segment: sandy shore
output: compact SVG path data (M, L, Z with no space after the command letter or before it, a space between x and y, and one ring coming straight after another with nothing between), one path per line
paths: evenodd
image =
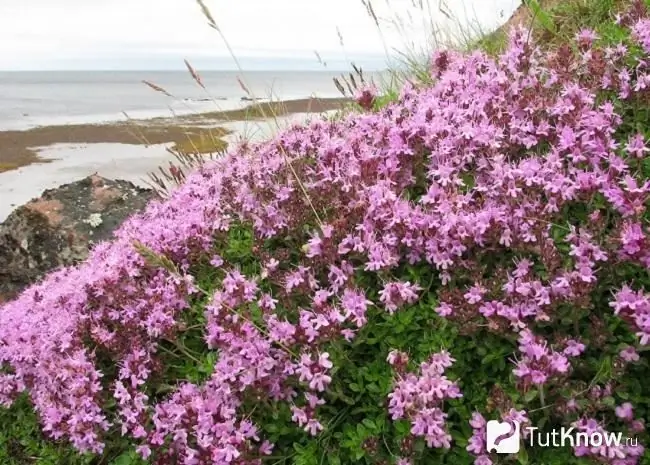
M166 141L149 145L135 143L122 143L117 136L107 141L93 139L89 142L59 142L30 149L36 162L0 173L0 223L16 208L41 195L43 191L96 174L106 178L126 180L143 187L150 187L149 173L157 171L159 166L168 166L170 161L175 161L174 157L167 149L174 145L175 141ZM272 119L251 119L244 121L223 121L204 118L202 129L218 124L222 140L227 143L232 143L241 138L251 141L261 141L273 135L276 131L296 122L302 122L314 116L314 113L294 112ZM97 134L112 134L107 127ZM85 134L80 131L77 136Z
M0 131L0 173L14 170L38 162L51 162L50 158L39 155L38 149L56 144L122 144L153 145L171 143L193 147L197 145L196 141L221 139L229 133L227 127L229 122L262 120L270 116L283 116L302 113L321 113L340 109L348 102L345 98L313 98L280 102L252 104L244 109L212 112L169 118L156 118L148 120L133 120L100 124L85 124L39 127L22 131Z

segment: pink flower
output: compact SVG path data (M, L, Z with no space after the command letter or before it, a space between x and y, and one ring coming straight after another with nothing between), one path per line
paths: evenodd
M483 294L484 294L486 290L479 286L473 286L464 296L467 302L471 304L475 304L480 302L483 298Z
M386 309L391 313L392 313L400 307L406 304L414 303L418 298L418 293L421 289L420 287L407 281L408 282L395 282L387 283L380 292L380 301L385 304Z
M421 364L420 371L420 376L409 374L397 380L393 391L389 396L389 412L394 420L405 418L411 419L412 424L411 433L424 438L429 447L444 448L450 448L451 436L445 431L445 424L446 414L441 410L442 402L446 399L463 397L456 383L449 381L443 371L455 361L445 351L432 356L429 361Z
M333 364L332 363L329 359L329 353L325 352L321 354L320 353L318 360L318 362L319 366L325 369L329 369L332 368Z
M151 455L151 450L148 446L144 445L137 447L136 452L145 460L147 460Z
M592 381L581 354L612 357L616 342L634 337L639 348L650 344L650 293L627 280L650 269L650 235L646 221L650 183L643 175L643 163L649 152L644 132L622 139L634 122L618 108L633 108L646 101L650 85L650 19L639 7L620 14L621 27L631 29L631 44L599 48L595 31L580 30L575 48L537 49L525 29L512 29L505 51L495 59L483 53L435 52L429 86L404 85L395 101L375 112L353 112L333 121L315 118L307 125L295 125L263 142L232 147L229 153L198 168L164 200L157 200L122 224L112 240L96 244L84 262L52 272L0 309L0 404L10 406L21 393L29 397L48 437L68 442L80 452L102 453L108 431L118 431L148 459L167 453L194 465L255 460L271 451L264 430L250 420L250 399L291 409L292 421L312 435L324 429L318 418L337 375L329 354L344 363L354 338L394 336L390 331L440 331L440 337L472 338L480 347L493 338L501 356L513 360L513 381L503 377L505 392L543 389L548 405L562 405L562 393ZM451 447L445 412L451 399L461 397L460 384L446 376L454 359L446 351L431 355L410 373L406 352L420 353L430 341L387 355L396 375L387 408L392 418L408 420L413 434L435 448ZM149 396L168 373L169 357L193 358L196 350L211 373L202 383L179 383L163 397ZM631 464L641 461L643 447L575 448L576 455ZM574 413L597 412L614 386L592 387L580 401L568 400L566 409ZM467 446L479 465L492 464L484 445L485 419L477 413L470 420L474 433ZM642 431L644 422L633 419L633 406L624 404L615 411L631 431ZM589 309L615 288L609 304L618 325ZM378 90L368 85L355 96L365 109L375 109ZM575 425L583 431L605 431L595 419L582 418ZM628 346L616 362L640 362L640 353ZM375 304L392 314L411 305L410 311L392 317L376 313ZM527 412L509 411L504 415L524 421ZM102 370L104 360L114 360L116 370ZM381 320L382 334L366 327ZM517 353L505 356L514 339Z
M304 429L312 436L316 436L319 432L323 430L323 426L316 420L314 419L310 419L307 423Z
M388 353L387 361L390 365L395 366L405 366L408 362L409 358L407 354L403 352L395 350L393 350Z
M260 445L259 449L260 453L264 455L271 455L273 450L273 445L267 441L265 441Z
M440 316L445 317L452 315L453 311L453 310L452 306L444 302L441 302L435 309L435 310Z
M626 151L636 158L640 158L644 157L646 153L650 152L650 150L645 144L644 138L642 134L637 134L632 136L631 136L625 148Z
M355 101L365 110L371 110L373 107L376 100L377 94L377 88L373 85L364 85L356 90L354 97Z
M627 402L615 408L615 412L617 417L624 420L629 421L633 420L633 408L631 403Z
M634 348L635 347L627 347L619 352L619 356L624 360L627 362L635 362L640 360L640 357L638 353Z
M599 38L596 32L590 29L582 29L576 34L576 39L579 45L584 48L588 48L592 46L593 42Z
M566 346L563 353L568 356L576 357L582 354L585 349L585 345L577 341L573 340L569 340L566 342Z

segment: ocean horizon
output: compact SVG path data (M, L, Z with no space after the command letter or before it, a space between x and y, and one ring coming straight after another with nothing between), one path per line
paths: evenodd
M97 123L126 120L125 114L134 119L146 119L212 111L237 109L250 104L250 96L243 88L238 78L242 78L252 95L258 98L277 100L288 100L306 98L313 96L325 98L342 96L334 85L334 78L341 76L342 72L329 70L313 71L270 70L258 71L210 71L200 72L201 79L207 88L207 92L196 83L188 71L135 70L131 71L102 71L98 70L78 71L0 71L0 130L24 130L39 126ZM148 81L166 90L173 98L149 88L143 81ZM381 79L381 73L368 73L368 77Z

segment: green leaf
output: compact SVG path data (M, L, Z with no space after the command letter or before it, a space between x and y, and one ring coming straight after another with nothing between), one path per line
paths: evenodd
M133 451L123 453L110 463L112 464L110 465L131 465L135 464L137 459L135 460L134 461Z
M362 423L371 430L377 429L376 428L376 426L373 420L366 418L362 420Z
M517 457L518 463L522 465L526 465L530 462L529 461L527 450L525 447L521 447L519 453Z
M395 430L401 435L404 435L408 433L410 429L410 426L408 422L404 421L398 421L394 423Z
M340 458L339 455L335 454L328 454L327 456L329 465L341 465L341 463L342 463Z
M530 390L532 391L527 392L524 396L524 400L527 404L528 403L532 401L537 397L538 393L539 392L535 389Z
M457 447L465 447L468 443L467 439L464 434L458 431L452 429L451 433L450 433Z

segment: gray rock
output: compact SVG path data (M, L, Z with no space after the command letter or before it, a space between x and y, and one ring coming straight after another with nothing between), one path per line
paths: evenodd
M127 181L110 180L94 175L82 180L45 191L40 198L31 201L12 212L0 226L0 303L12 299L27 286L39 280L48 272L61 266L74 264L86 258L91 247L97 242L111 238L114 230L126 219L134 213L144 208L148 201L156 195L152 190L140 188Z

